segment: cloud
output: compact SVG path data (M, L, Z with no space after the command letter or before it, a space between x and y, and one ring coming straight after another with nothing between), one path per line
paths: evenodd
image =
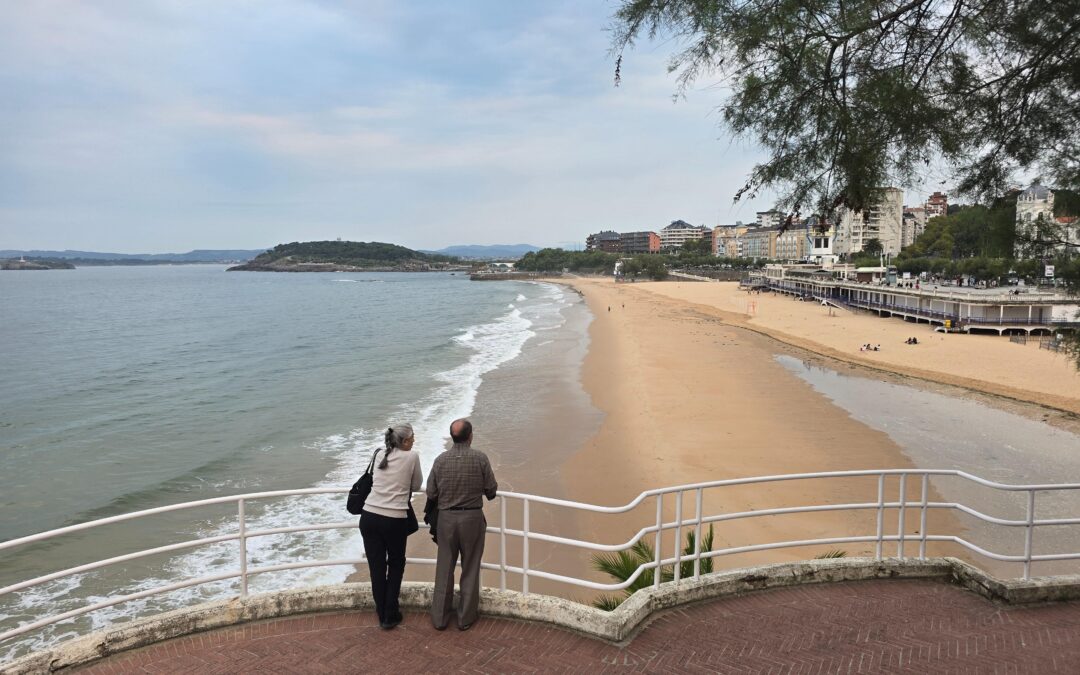
M727 204L754 160L753 150L721 140L711 113L724 93L705 88L673 104L674 80L665 72L665 48L639 50L624 62L622 87L613 87L603 8L581 3L471 3L468 7L431 2L182 2L175 0L64 3L45 1L0 7L0 83L17 103L0 109L0 234L10 246L157 250L202 247L244 247L331 236L365 239L386 238L423 248L465 242L578 240L594 229L658 227L675 218L707 223L734 220Z

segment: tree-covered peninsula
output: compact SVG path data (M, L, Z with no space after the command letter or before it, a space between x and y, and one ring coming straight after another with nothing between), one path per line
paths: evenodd
M421 253L399 245L377 242L318 241L281 244L257 256L247 263L229 268L229 271L322 272L350 271L434 271L459 268L458 259L453 257Z

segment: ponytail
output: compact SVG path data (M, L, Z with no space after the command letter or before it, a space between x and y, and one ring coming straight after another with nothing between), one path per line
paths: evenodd
M414 435L412 427L407 424L393 426L388 428L384 435L384 452L383 457L378 466L379 469L386 469L388 465L388 455L396 448L400 448L403 443Z

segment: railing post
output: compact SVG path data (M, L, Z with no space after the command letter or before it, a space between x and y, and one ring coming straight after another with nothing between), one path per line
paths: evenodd
M240 552L240 597L245 598L248 593L247 564L246 530L245 507L245 499L238 499L239 544Z
M703 507L703 489L699 487L696 491L696 525L694 559L694 578L700 577L700 565L701 543L702 529Z
M660 562L662 559L661 552L662 518L663 492L657 494L656 505L656 523L655 546L654 588L660 586L661 570Z
M506 497L500 494L500 589L506 591Z
M904 559L905 519L906 493L906 483L907 473L900 473L899 498L898 541L897 557Z
M926 539L928 496L928 484L929 474L924 473L922 477L922 493L920 523L920 536L919 559L924 560L926 556Z
M1035 490L1028 490L1028 497L1025 540L1024 580L1030 579L1030 570L1032 554L1033 524L1034 522L1035 504Z
M523 499L523 547L522 570L522 593L526 595L529 593L529 532L530 502L528 498Z
M681 567L682 541L681 537L683 492L679 490L676 494L677 498L676 505L676 521L675 554L676 559L674 571L674 581L678 582L681 578Z
M878 503L876 523L876 559L880 560L882 558L883 534L884 500L884 490L885 474L879 474L878 479Z

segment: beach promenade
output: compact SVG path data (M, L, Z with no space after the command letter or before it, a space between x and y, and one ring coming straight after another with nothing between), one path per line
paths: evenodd
M391 672L548 673L822 673L1069 673L1080 671L1080 603L1067 603L1026 607L1001 607L968 591L932 581L900 580L851 582L780 589L702 603L661 613L626 644L614 645L541 624L505 619L482 618L471 631L433 631L425 613L407 613L404 623L392 632L381 631L372 612L341 612L283 618L192 635L99 660L73 672L89 675L140 673L358 673Z

